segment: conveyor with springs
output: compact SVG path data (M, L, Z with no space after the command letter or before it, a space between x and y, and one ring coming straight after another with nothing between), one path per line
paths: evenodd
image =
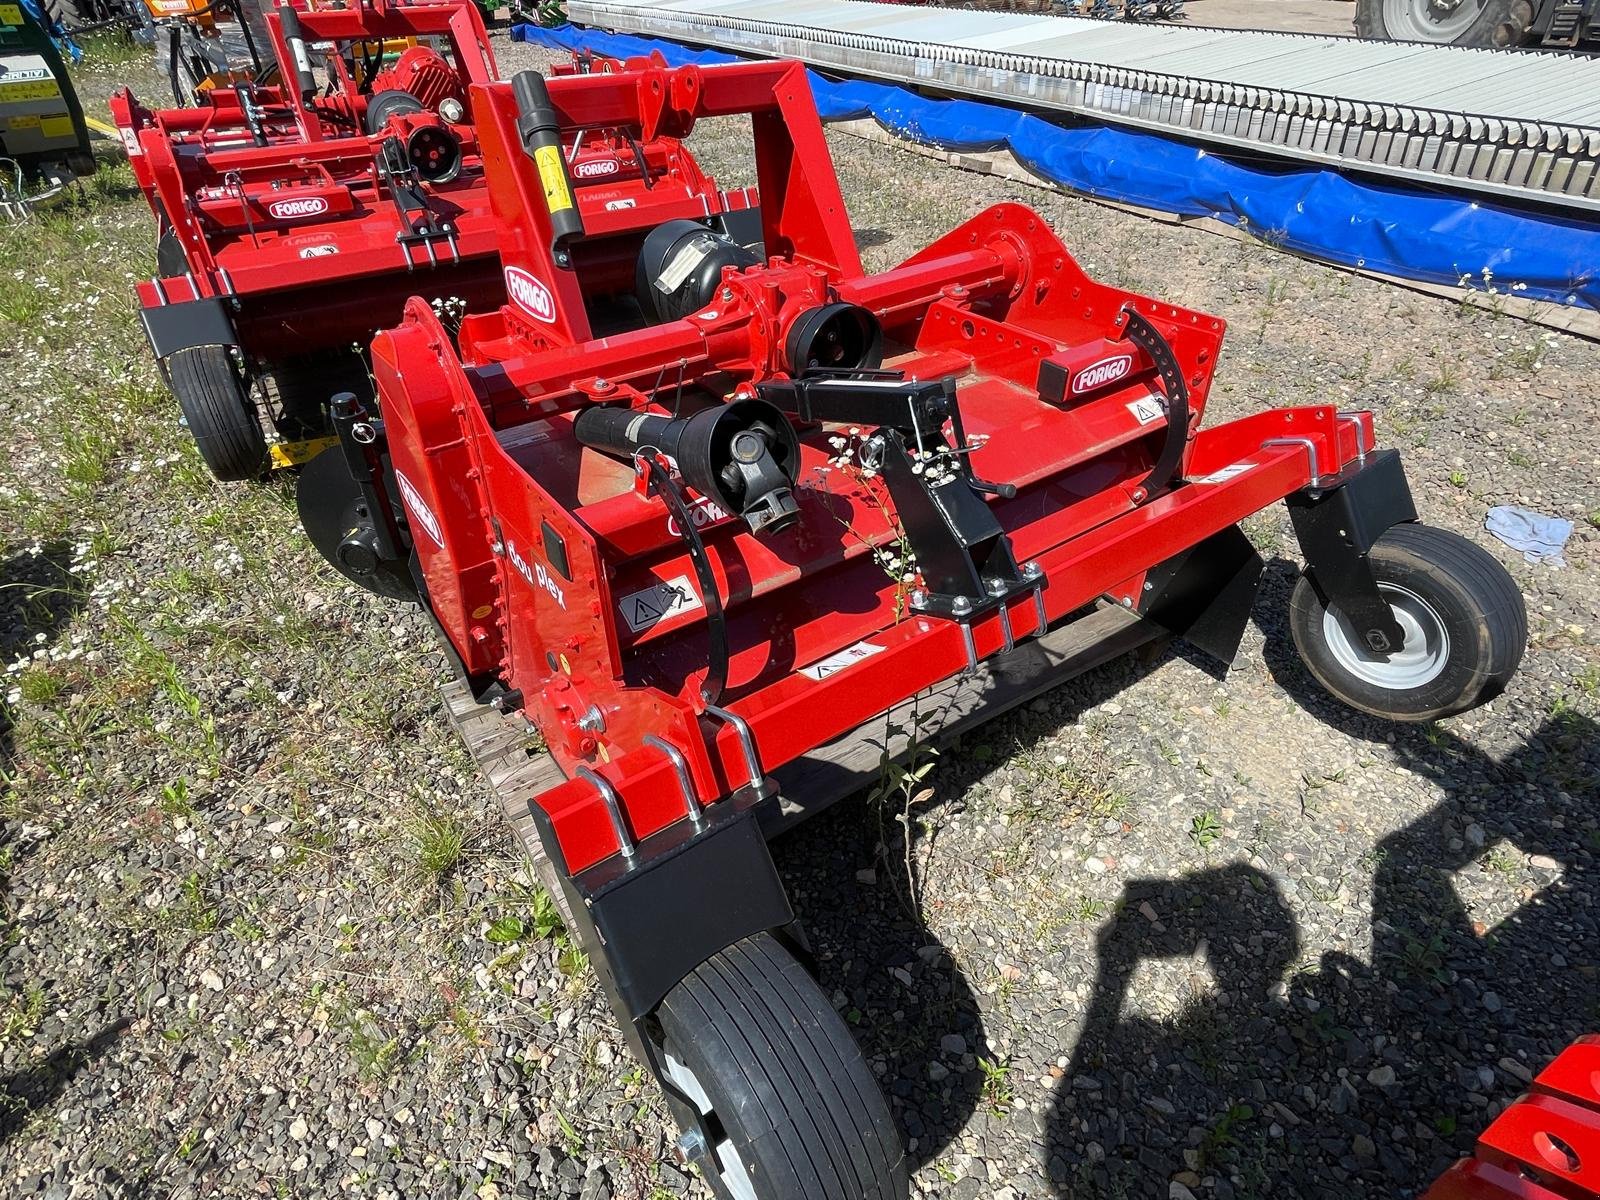
M818 68L1177 134L1230 148L1595 213L1600 207L1600 58L1255 31L1097 21L1085 18L869 3L858 0L570 0L570 18L583 24L771 57L794 57Z

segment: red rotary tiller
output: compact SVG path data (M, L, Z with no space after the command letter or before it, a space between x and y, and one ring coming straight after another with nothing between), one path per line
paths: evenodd
M417 293L487 306L501 302L496 240L472 125L468 86L497 76L483 25L471 0L367 1L353 7L299 12L285 5L265 18L276 65L272 83L239 82L199 92L197 107L148 111L125 89L111 98L112 111L159 227L158 276L138 286L144 327L207 464L220 479L258 477L269 461L268 428L275 434L272 462L294 462L320 447L300 444L325 433L319 410L333 384L367 390L360 348ZM413 43L394 62L383 62L382 44L389 40ZM326 84L316 76L313 57L326 63Z
M1301 656L1336 696L1370 712L1410 721L1446 716L1497 694L1520 661L1526 624L1516 587L1494 559L1462 539L1418 524L1397 453L1376 448L1371 416L1316 403L1202 428L1224 322L1092 281L1036 213L1012 203L987 210L885 274L864 274L802 67L770 62L669 70L641 61L616 72L475 85L471 97L497 222L509 303L465 318L455 336L421 299L372 344L382 419L350 395L332 404L343 445L308 466L299 502L311 539L352 579L424 600L478 696L537 725L564 780L524 800L585 944L637 1052L661 1079L691 1155L722 1197L904 1196L903 1152L872 1074L822 993L793 957L804 949L763 835L853 789L878 762L868 722L912 698L953 726L1017 702L1150 633L1177 633L1227 660L1236 651L1262 566L1237 522L1286 499L1307 561L1289 622ZM577 209L562 147L587 130L608 129L641 146L688 137L698 119L748 113L759 194L759 248L728 230L723 193L705 190L688 213L646 195Z
M147 111L125 89L111 99L134 169L159 223L158 276L138 287L145 330L208 466L222 479L256 478L266 466L301 462L326 445L325 398L342 386L371 397L363 349L377 329L398 319L407 297L421 293L445 314L492 307L504 299L497 234L475 133L469 85L494 79L496 69L476 6L471 0L369 1L349 8L280 9L266 17L278 82L238 83L201 92L199 107ZM597 126L564 146L578 208L703 217L702 195L714 188L681 145L639 140ZM384 45L406 47L390 62L381 58ZM319 85L312 58L325 62L327 82Z

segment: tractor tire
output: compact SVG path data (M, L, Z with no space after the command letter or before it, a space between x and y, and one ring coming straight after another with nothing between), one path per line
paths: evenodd
M203 346L178 351L167 359L168 380L203 460L217 479L226 482L259 479L265 472L268 459L267 441L247 389L225 346Z
M1525 42L1534 20L1534 10L1530 0L1461 0L1451 9L1433 0L1357 0L1354 28L1359 38L1511 49Z
M910 1190L904 1148L879 1086L849 1031L811 976L770 934L759 934L737 943L700 965L671 991L657 1011L659 1056L669 1085L696 1109L699 1121L682 1142L719 1200L903 1200Z
M1412 722L1429 721L1459 713L1489 700L1503 691L1521 660L1527 639L1527 618L1522 596L1507 570L1490 553L1455 533L1419 524L1401 524L1384 533L1368 554L1374 577L1407 635L1403 646L1389 656L1367 649L1347 619L1324 603L1308 576L1301 577L1290 599L1290 629L1295 646L1312 674L1330 693L1353 708L1388 719Z

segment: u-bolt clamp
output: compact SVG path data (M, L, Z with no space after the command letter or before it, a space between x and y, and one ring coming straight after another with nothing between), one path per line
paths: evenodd
M705 823L703 809L695 790L687 758L679 748L651 733L641 740L644 745L660 750L670 761L684 798L687 816L697 830Z
M1033 584L1032 594L1034 602L1037 625L1035 636L1042 636L1047 632L1049 623L1044 597L1044 590L1047 584L1046 575L1041 565L1036 561L1031 560L1022 564L1021 571L1024 578Z
M626 868L631 869L636 865L637 847L627 828L622 809L620 797L612 784L602 776L585 766L578 766L574 772L576 776L583 779L596 789L605 804Z
M1349 423L1354 427L1357 451L1357 462L1364 465L1370 448L1367 444L1365 427L1362 419L1363 413L1356 410L1338 410L1336 414L1336 421L1340 423Z
M737 734L750 778L748 785L756 795L764 798L766 791L766 778L752 732L747 721L740 715L708 703L704 709L705 713L731 726Z
M1263 448L1278 446L1296 446L1303 447L1309 455L1310 477L1308 488L1314 491L1319 489L1322 476L1319 467L1319 458L1316 443L1309 437L1284 437L1265 440L1262 444Z

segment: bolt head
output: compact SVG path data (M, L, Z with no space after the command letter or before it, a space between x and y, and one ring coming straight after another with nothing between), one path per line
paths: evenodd
M928 593L923 589L915 589L909 593L909 606L914 610L921 610L926 607L928 600Z
M681 1161L688 1162L704 1156L710 1149L703 1133L698 1128L684 1133L678 1138L674 1148Z
M1043 567L1036 561L1031 560L1024 563L1021 568L1022 574L1026 579L1033 580L1040 578L1043 574Z
M987 589L990 595L997 597L1003 595L1006 589L1006 584L1001 580L993 579L987 582Z
M956 596L952 602L952 611L957 614L965 614L971 610L971 604L967 597L963 596Z

